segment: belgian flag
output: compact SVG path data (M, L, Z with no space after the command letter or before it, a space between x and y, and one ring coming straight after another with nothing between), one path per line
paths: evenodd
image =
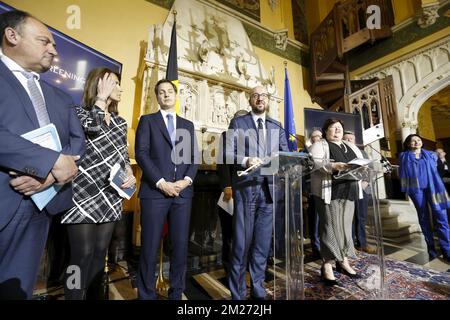
M178 93L179 91L178 68L177 59L177 46L176 23L176 14L174 14L174 21L172 30L171 35L171 39L166 73L166 79L170 80L177 88ZM176 113L179 114L179 100L177 94L176 107Z

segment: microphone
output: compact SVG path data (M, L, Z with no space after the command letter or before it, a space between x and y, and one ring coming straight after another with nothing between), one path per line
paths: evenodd
M282 130L284 131L288 139L292 137L298 142L300 142L300 144L305 151L301 151L298 153L303 154L307 155L306 156L301 163L303 166L309 170L313 169L315 165L314 160L312 155L308 150L308 149L303 141L301 141L298 137L293 134L287 134L285 129L275 121L271 121L272 124L274 124ZM269 117L269 121L272 120Z
M388 173L392 172L393 168L393 166L386 157L373 147L369 144L367 144L368 146L378 154L380 155L381 159L380 158L380 163L382 163L386 170L386 173Z

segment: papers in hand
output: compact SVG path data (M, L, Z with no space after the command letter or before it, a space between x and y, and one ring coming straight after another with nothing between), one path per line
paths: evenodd
M355 158L347 163L347 164L352 165L361 166L370 164L372 161L373 160L362 158Z
M340 171L337 175L334 175L335 180L336 179L351 180L361 180L366 178L368 173L367 172L367 165L368 165L373 162L373 160L361 158L356 158L346 163L350 166L348 169Z
M53 124L49 124L45 126L29 132L22 135L22 137L28 140L45 148L60 152L62 149L58 133L56 128ZM61 189L62 185L53 184L53 185L39 192L32 195L31 198L38 208L41 211L53 198L58 192Z
M110 176L109 178L110 184L118 193L122 198L127 198L125 199L129 200L136 190L136 186L134 186L126 188L120 188L123 183L128 177L127 173L122 169L119 163L116 163L111 169Z
M224 196L224 192L222 192L217 203L218 206L228 213L228 214L233 215L233 201L232 197L228 202L226 202L223 200Z

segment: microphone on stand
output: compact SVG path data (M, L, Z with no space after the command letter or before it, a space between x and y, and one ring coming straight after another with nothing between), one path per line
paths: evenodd
M306 155L301 164L306 168L309 170L313 169L315 165L314 160L312 155L308 150L305 143L298 138L298 137L293 134L287 134L285 129L282 126L275 122L271 122L274 124L282 130L286 132L285 133L288 139L292 137L298 142L300 142L300 144L304 151L301 151L298 153Z
M369 144L367 145L373 150L380 155L381 158L380 161L383 165L383 166L386 170L386 173L391 173L394 167L394 165L392 165L386 157L373 147Z
M295 140L300 142L300 143L307 152L299 152L300 155L303 154L306 156L302 158L301 165L303 165L307 170L311 170L313 169L315 165L314 160L312 155L308 150L305 144L293 134L289 134L287 138L293 137ZM239 177L250 174L253 171L257 169L262 165L264 164L264 160L262 163L260 163L253 165L245 170L241 171L238 171L237 174ZM285 129L280 125L277 123L273 121L270 122L275 125L285 132L286 133Z
M297 140L296 141L300 142L301 146L302 146L304 151L299 151L300 156L301 155L305 155L305 158L302 159L301 163L307 170L311 170L313 169L315 165L314 160L312 155L308 150L308 149L303 141L302 141L296 136L292 134L290 134L289 133L288 138L292 137Z

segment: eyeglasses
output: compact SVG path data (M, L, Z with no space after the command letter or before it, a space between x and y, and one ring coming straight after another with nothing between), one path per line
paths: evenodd
M261 94L255 93L250 96L252 100L253 99L266 99L268 98L268 94L264 93Z

